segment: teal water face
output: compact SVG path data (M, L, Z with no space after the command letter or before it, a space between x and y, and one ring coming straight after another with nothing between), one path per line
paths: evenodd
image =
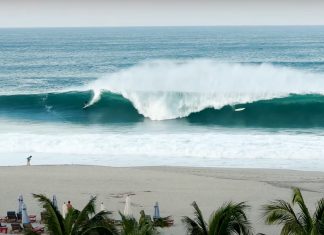
M150 122L149 117L146 117L137 110L129 100L120 95L112 93L103 93L99 101L84 109L85 102L91 100L92 96L92 92L87 91L85 92L73 92L61 93L10 95L0 96L0 114L4 117L19 121L34 121L52 123L62 123L92 125L100 124L105 125L117 124L122 125L134 124L144 122ZM320 95L291 95L284 98L276 98L268 100L260 100L255 102L232 105L226 105L218 109L212 108L206 108L200 111L191 113L187 116L175 119L174 123L179 122L179 127L185 123L198 126L212 125L228 127L238 127L243 128L247 127L260 128L324 128L324 96Z
M277 167L279 158L285 168L300 168L293 161L306 159L313 164L321 160L324 120L324 27L160 27L156 28L110 28L0 29L0 164L18 164L21 156L32 154L42 156L42 164L59 163L112 164L123 157L119 165L197 165Z

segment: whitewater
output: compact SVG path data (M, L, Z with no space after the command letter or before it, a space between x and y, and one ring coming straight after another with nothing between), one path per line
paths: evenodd
M182 61L159 61L147 62L127 69L103 76L87 87L94 92L93 99L85 106L89 107L100 100L101 92L105 91L120 94L125 98L131 101L140 114L153 120L165 120L185 117L192 113L198 112L204 109L209 108L219 109L227 105L232 105L249 103L261 100L266 100L276 98L286 97L292 94L324 94L324 74L309 73L292 69L277 67L268 64L254 65L244 65L237 63L223 63L211 60L203 59L198 60Z
M27 156L34 155L35 164L87 164L121 166L165 165L188 166L252 167L323 170L324 118L324 35L322 27L215 27L161 28L42 29L0 29L0 165L23 165Z

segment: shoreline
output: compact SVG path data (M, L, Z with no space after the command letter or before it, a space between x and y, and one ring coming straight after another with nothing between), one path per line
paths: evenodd
M31 193L43 193L50 197L55 193L60 208L63 202L70 200L76 208L82 208L92 196L98 195L97 208L103 201L107 210L114 210L114 217L118 219L118 211L123 211L125 194L132 194L132 204L135 217L139 216L139 211L144 209L147 214L153 214L153 206L156 201L160 203L161 216L172 215L175 220L175 226L165 230L165 234L184 234L184 228L180 221L183 215L192 216L194 211L190 205L194 200L198 203L207 221L211 212L227 201L246 201L251 207L248 214L256 233L260 232L268 234L278 234L278 227L265 225L261 217L260 206L271 200L278 199L291 200L291 187L300 187L311 212L314 208L314 203L321 198L324 192L324 172L272 169L238 168L190 167L171 167L167 166L151 167L117 167L78 165L33 165L29 166L0 166L1 188L0 197L0 216L4 216L7 210L16 210L18 204L17 199L19 194L23 194L29 214L36 214L39 220L40 207L32 197Z
M193 169L191 170L198 169L206 170L235 171L280 171L293 172L316 173L324 173L324 168L323 171L319 170L302 169L286 168L275 168L257 167L259 166L251 167L231 167L223 166L225 167L219 166L197 166L175 165L138 165L122 166L91 164L76 164L72 163L70 164L66 164L32 164L28 166L26 164L14 165L0 165L0 171L2 167L3 168L8 168L13 167L11 168L27 167L92 167L105 168L128 169L164 169L164 168L181 170L182 169L186 170L187 169Z
M267 159L266 161L262 158L263 163L261 164L256 163L255 165L251 164L252 160L250 159L246 159L245 164L243 162L237 163L232 163L240 159L226 159L226 161L221 162L218 164L210 164L209 166L205 164L198 164L194 165L192 161L188 165L179 163L171 164L161 164L157 163L151 164L148 161L147 165L140 161L137 165L133 163L137 161L142 159L138 158L133 159L132 164L128 163L125 158L123 163L115 164L110 164L111 162L104 164L100 164L85 162L76 163L67 161L62 163L56 163L57 161L52 162L50 158L48 163L40 158L34 159L34 155L31 162L31 166L36 167L48 167L71 166L83 166L96 167L119 168L132 168L136 169L147 168L177 168L210 169L240 170L252 170L289 171L312 172L324 173L324 163L321 164L321 160L312 161L311 159L305 166L292 166L293 162L300 164L302 163L302 159L291 159L288 161L277 160L277 164L272 163L270 166L267 161L274 161L277 159ZM8 155L10 156L0 160L2 160L0 164L0 169L3 167L26 167L26 157L20 157L20 159L17 163L13 164L2 164L5 162L10 162L10 157L17 158L17 155ZM66 155L62 155L59 159L64 159L70 156ZM310 164L314 167L309 167ZM73 155L74 157L80 155ZM280 167L273 167L277 165ZM25 156L29 156L26 153ZM115 158L111 159L115 161ZM255 161L259 161L256 158Z

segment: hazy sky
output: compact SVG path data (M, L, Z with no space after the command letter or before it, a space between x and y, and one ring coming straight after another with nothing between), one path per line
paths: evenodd
M310 25L324 25L324 0L0 0L0 27L32 27L105 26L152 26L195 25Z

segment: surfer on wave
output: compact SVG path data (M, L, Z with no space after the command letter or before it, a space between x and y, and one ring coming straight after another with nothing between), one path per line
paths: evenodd
M86 100L84 103L83 109L87 109L88 105L88 102Z

